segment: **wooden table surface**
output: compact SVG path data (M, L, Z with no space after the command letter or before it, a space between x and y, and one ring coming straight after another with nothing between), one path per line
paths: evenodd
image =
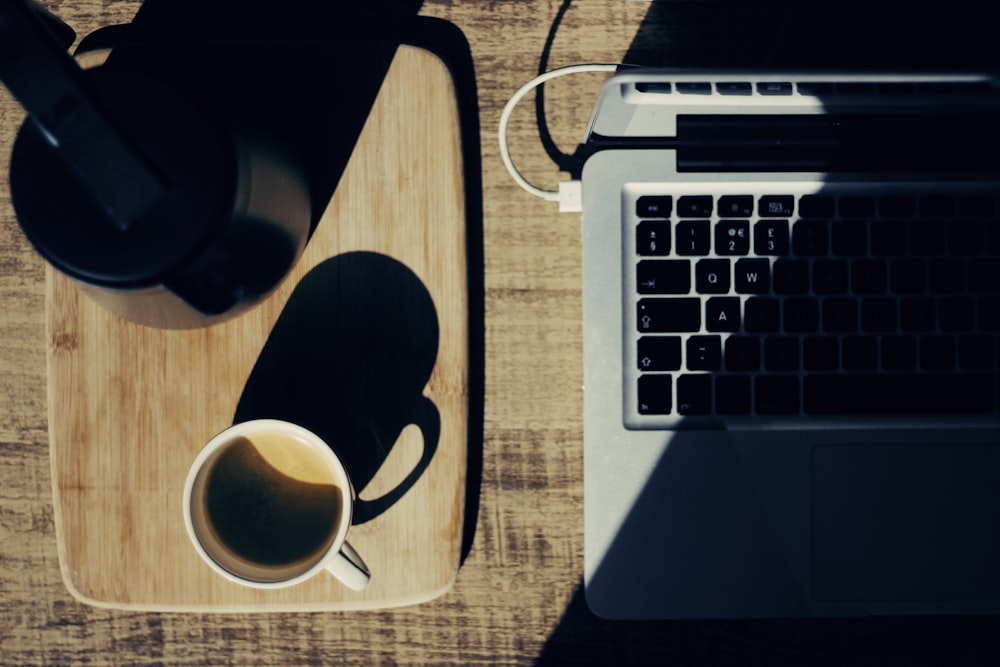
M429 603L390 611L310 613L206 614L115 612L75 602L62 583L55 540L46 415L45 269L17 229L6 184L0 190L0 665L141 664L159 665L352 664L364 665L701 664L997 664L997 618L895 618L819 621L608 623L589 614L582 596L582 466L579 218L523 193L504 172L496 145L496 125L504 103L517 88L544 67L645 57L680 64L759 64L792 57L804 42L794 30L794 2L739 3L743 9L712 1L652 4L635 0L521 0L479 1L427 0L419 12L450 21L464 32L471 46L477 78L482 135L485 346L485 389L482 476L475 538L452 591ZM545 116L550 152L572 155L582 134L600 77L584 75L546 87ZM556 187L558 170L540 139L530 97L514 117L511 139L515 158L529 179L547 188ZM131 21L141 3L130 0L47 0L43 3L85 36L97 28ZM6 183L10 143L22 116L6 91L0 91L0 180ZM919 54L940 63L956 53L924 49ZM804 65L823 60L823 52L799 50ZM271 12L295 8L296 2L269 3ZM856 50L842 62L865 62L866 52ZM756 3L762 10L749 15L745 8ZM421 4L399 2L408 12Z

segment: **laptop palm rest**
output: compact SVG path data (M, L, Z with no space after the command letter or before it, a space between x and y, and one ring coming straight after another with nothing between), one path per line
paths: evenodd
M1000 518L995 514L1000 494L1000 446L989 444L940 444L878 445L869 444L817 446L812 455L813 568L813 595L821 601L915 601L984 600L1000 598L1000 577L996 565L1000 560Z

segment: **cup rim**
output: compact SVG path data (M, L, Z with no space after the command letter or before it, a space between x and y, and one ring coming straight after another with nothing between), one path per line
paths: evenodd
M266 418L250 420L234 424L224 429L207 441L191 464L186 478L182 497L184 521L189 540L203 560L218 574L230 581L244 586L261 589L276 589L289 587L305 581L328 567L343 545L352 520L353 508L353 490L346 468L338 455L325 440L310 430L293 422L277 419ZM307 570L288 579L268 582L245 578L225 568L212 557L201 543L194 526L191 509L191 495L199 474L207 461L227 442L237 436L255 432L266 428L279 429L290 432L313 444L319 445L324 457L332 464L343 490L342 517L335 536L323 555Z

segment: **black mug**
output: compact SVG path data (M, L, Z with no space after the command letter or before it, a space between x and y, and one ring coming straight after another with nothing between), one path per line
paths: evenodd
M160 328L190 328L217 323L243 312L268 294L284 277L304 248L311 228L311 199L307 178L296 157L245 105L215 106L137 65L127 57L109 58L107 64L85 71L78 66L26 0L0 0L0 77L29 114L15 141L10 169L12 199L17 217L26 237L49 263L78 282L99 304L125 319Z

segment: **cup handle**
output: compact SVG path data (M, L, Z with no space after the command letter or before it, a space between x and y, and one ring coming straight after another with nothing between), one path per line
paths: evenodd
M327 570L348 587L356 591L363 591L370 582L370 571L359 554L350 544L345 541L339 550L326 566Z

